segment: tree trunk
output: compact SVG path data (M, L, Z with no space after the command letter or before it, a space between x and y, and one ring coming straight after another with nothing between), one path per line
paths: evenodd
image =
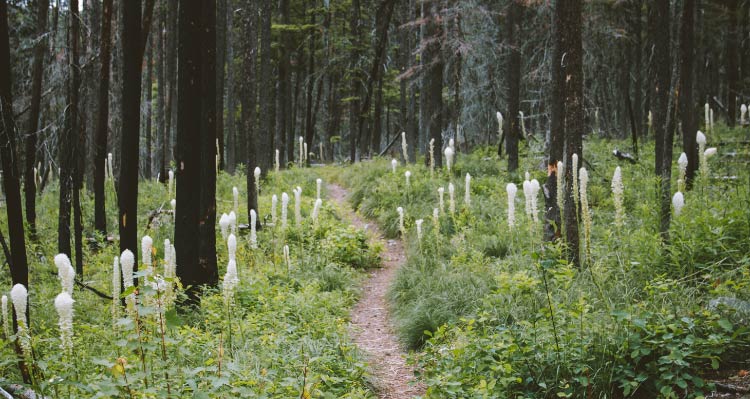
M111 48L111 27L113 0L104 0L102 10L102 27L100 45L100 82L98 90L98 100L97 123L95 132L94 182L95 212L95 229L106 236L107 232L105 205L105 161L107 157L107 144L109 113L109 92Z
M694 57L694 24L695 0L683 0L682 18L680 44L680 83L679 98L683 138L683 150L687 156L688 164L685 183L687 188L691 188L695 174L698 168L698 149L696 141L697 123L695 115L695 103L693 95L694 87L693 61Z
M225 71L227 48L228 41L227 37L230 33L228 30L227 9L232 7L227 6L227 0L216 0L216 72L217 70L216 89L217 96L216 101L216 113L217 117L216 122L216 136L218 140L218 153L219 159L218 166L219 170L225 170L225 141L224 136L225 130L224 117Z
M199 43L201 44L201 89L202 103L200 115L201 136L200 141L200 192L199 227L200 240L199 259L199 266L202 272L210 276L207 282L213 285L218 281L218 272L216 252L216 202L215 198L216 188L216 122L217 118L216 107L216 0L203 0L202 4L201 17L201 34Z
M518 146L520 123L519 115L520 103L520 84L521 72L520 45L518 35L523 18L521 6L517 0L511 0L509 6L507 22L507 36L509 56L508 67L509 90L508 94L507 129L505 133L505 140L506 150L508 157L508 172L513 173L518 169Z
M740 94L738 88L739 75L738 64L738 53L739 51L737 42L738 32L738 28L737 20L739 0L726 0L728 18L726 46L727 90L727 97L726 101L727 109L727 123L729 127L734 127L736 122L737 104L737 95Z
M123 3L122 28L122 46L123 50L122 71L122 84L121 125L120 172L118 192L119 210L120 253L127 249L137 254L137 213L139 150L140 103L141 83L141 9L140 2L127 1ZM133 271L137 270L137 261Z
M243 70L242 119L243 133L246 137L245 162L247 169L246 177L247 181L248 215L248 221L250 221L250 211L255 210L257 216L256 227L260 225L260 221L258 205L258 197L255 188L256 183L253 169L257 166L257 153L256 142L258 136L256 111L257 101L257 85L256 81L258 36L258 5L256 0L247 0L245 4L243 30Z
M178 78L177 74L178 22L178 0L165 0L167 9L166 38L167 47L166 52L166 68L167 94L165 116L165 144L163 150L163 154L165 166L169 164L172 159L177 159L174 154L175 150L177 119L177 94Z
M157 167L160 184L167 181L167 161L165 148L168 144L166 133L166 122L165 118L167 93L167 83L165 80L165 40L166 14L166 7L162 5L159 10L158 22L156 28L156 72L158 84L157 85L157 110L156 149Z
M443 101L442 97L443 83L443 71L444 63L442 55L442 25L440 13L440 1L433 0L424 4L426 25L425 34L426 43L423 57L426 70L425 75L425 108L424 112L427 137L434 141L434 154L435 160L434 165L437 169L442 167L442 153L443 143L442 139L443 121Z
M313 95L315 83L314 74L315 52L315 35L314 31L310 34L309 43L309 57L307 75L306 100L305 129L305 142L308 143L309 149L312 149L314 137L313 112ZM315 24L315 15L312 11L310 14L310 23L313 27Z
M36 29L37 43L34 49L34 56L32 68L32 77L31 100L29 115L29 122L25 144L25 170L24 183L26 218L31 235L35 237L36 210L35 203L37 181L34 172L36 165L37 137L39 122L44 66L44 60L47 49L47 41L42 38L47 32L47 18L49 6L49 0L38 0L36 20L37 25Z
M287 149L288 145L294 143L287 143L289 127L290 121L288 119L291 114L291 90L290 51L292 50L286 33L281 33L280 37L281 47L278 68L278 86L276 121L276 131L275 148L280 151L280 161L282 168L288 162L293 161L293 153L290 159ZM282 24L289 24L289 0L280 0L279 5L280 14Z
M28 289L29 285L28 276L28 267L26 254L22 204L18 169L15 143L16 135L13 109L12 86L12 71L10 63L10 53L7 4L5 0L0 0L0 153L3 175L3 187L6 197L6 211L10 245L10 259L6 259L10 264L12 285L21 284ZM24 361L19 359L18 364L25 383L31 383L29 370ZM20 354L20 347L17 340L16 352Z
M177 274L184 286L188 287L189 304L195 304L200 286L217 284L218 272L215 259L215 241L213 254L207 254L211 240L206 234L214 229L214 222L210 220L210 213L215 220L215 210L208 209L215 200L207 195L215 189L215 181L203 181L213 174L215 180L214 159L209 159L215 152L215 143L211 142L215 134L214 115L205 102L215 102L215 93L208 93L207 89L215 88L215 74L207 73L210 65L216 63L211 42L215 46L215 31L211 23L215 21L215 11L207 10L215 5L214 1L196 3L189 0L180 0L178 23L178 69L177 138L175 152L177 171L175 246L181 249L177 252ZM210 240L204 244L203 238Z
M234 14L232 7L228 7L227 24L227 86L226 90L227 100L226 143L225 146L225 170L229 173L234 174L236 165L236 151L235 153L237 131L235 118L236 108L234 61L234 39L233 35L234 27Z
M257 144L259 149L258 154L258 163L262 172L262 177L266 175L273 165L273 158L274 148L278 148L279 144L273 142L273 133L272 125L273 121L274 87L274 82L272 76L271 53L271 2L262 0L260 8L260 68L259 91L259 108L260 124Z
M351 99L349 105L350 161L353 163L357 161L357 150L361 132L359 125L365 122L358 119L364 118L360 104L361 90L362 80L360 67L358 66L360 55L361 38L360 27L361 21L360 0L352 0L350 21L351 39L352 44L351 49L350 69L351 77L350 88L351 86Z
M654 33L654 63L656 76L654 94L653 122L656 144L656 157L655 174L661 178L660 211L660 231L664 239L668 239L668 234L671 212L671 197L670 188L672 153L672 142L673 132L668 129L668 112L671 78L670 35L670 7L669 2L655 2L650 22Z
M146 52L146 65L144 90L145 124L144 122L145 138L145 156L143 168L143 176L145 180L150 180L152 176L152 127L152 93L153 75L152 71L153 67L153 40L149 40Z
M374 155L380 154L383 125L382 127L383 101L383 77L382 74L378 77L378 84L376 93L373 123L370 148L374 151Z

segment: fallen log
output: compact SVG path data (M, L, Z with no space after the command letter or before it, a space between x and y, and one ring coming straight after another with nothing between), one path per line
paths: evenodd
M617 149L613 150L613 156L621 160L624 160L629 162L632 164L636 164L637 160L634 156L629 153L624 153L619 150L620 149Z

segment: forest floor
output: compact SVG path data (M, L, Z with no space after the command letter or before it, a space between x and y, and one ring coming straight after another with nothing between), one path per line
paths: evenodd
M328 185L329 198L335 203L354 227L369 230L371 239L384 240L382 259L382 267L371 271L367 280L364 284L361 298L351 311L351 332L355 343L366 355L374 379L373 384L380 399L409 398L425 394L425 387L421 384L414 384L414 368L408 365L405 358L406 354L399 343L390 320L386 295L399 267L407 260L402 240L385 240L378 227L373 223L368 223L353 211L346 201L348 193L344 188L334 184Z

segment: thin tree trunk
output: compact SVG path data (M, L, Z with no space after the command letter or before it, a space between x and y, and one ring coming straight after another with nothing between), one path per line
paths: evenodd
M178 0L165 0L167 4L166 41L167 45L166 54L166 68L167 94L165 116L165 137L164 156L165 167L169 164L172 159L176 160L175 151L176 132L177 122L177 96L178 78L177 74L178 22Z
M153 79L153 40L149 40L146 56L146 65L144 91L145 96L144 100L145 114L144 116L145 120L145 157L143 171L143 176L145 180L150 180L152 176L152 128L152 103L153 93L152 89Z
M259 88L259 108L260 124L257 144L259 149L258 154L258 164L261 168L262 176L265 176L272 167L272 162L274 149L278 148L279 144L273 142L273 105L275 100L274 95L274 82L272 76L271 53L271 2L262 0L260 8L260 65Z
M351 100L349 104L350 161L353 163L357 161L357 148L361 133L359 126L365 122L358 119L364 118L360 104L362 79L361 75L361 71L358 66L360 56L361 56L359 47L361 42L360 33L361 16L360 11L360 0L352 0L350 22L350 27L352 40L350 65L351 75L352 75L350 84L351 88Z
M236 105L235 85L234 62L234 38L233 34L234 28L234 14L232 7L228 7L227 24L227 86L226 90L227 94L227 113L225 154L226 152L225 165L226 172L234 174L236 165L236 136L237 132L235 119Z
M258 29L258 5L256 0L247 0L245 4L243 30L243 71L244 69L242 104L243 135L246 135L245 162L247 169L246 177L247 181L248 215L248 224L250 220L250 211L255 210L257 216L256 227L260 226L260 221L258 203L258 196L255 188L256 182L253 169L257 166L257 154L256 141L259 133L256 128L257 122L256 112L257 100L257 83L256 79L257 65Z
M166 8L161 1L159 9L159 13L156 28L156 72L158 84L157 85L157 115L156 122L157 126L156 133L156 158L158 174L160 183L164 183L167 179L166 164L166 153L165 148L167 145L165 113L166 112L167 84L165 80L165 36L164 32L166 21Z
M44 70L44 60L47 49L47 41L43 38L47 31L47 18L49 6L49 0L39 0L37 6L36 24L37 22L36 38L37 42L34 49L34 56L32 68L32 82L31 101L29 113L29 122L25 146L25 171L24 182L26 217L31 236L35 238L36 228L36 178L34 171L36 164L37 138L39 122L42 89ZM42 172L37 170L37 174Z
M290 121L288 119L291 114L291 103L290 58L289 53L291 50L287 33L281 33L280 43L282 48L280 52L278 68L278 86L276 121L276 131L275 148L280 151L280 161L283 167L288 162L293 161L293 152L290 158L287 149L289 144L294 143L287 143L288 139L288 134ZM286 24L290 23L289 12L289 0L280 0L279 4L281 23Z
M698 149L696 141L697 123L695 115L695 102L693 97L694 85L693 63L694 57L694 24L695 0L683 0L680 46L680 112L683 135L683 149L688 159L688 164L685 183L688 188L692 187L693 180L698 167Z
M651 22L654 35L654 61L656 78L655 82L653 120L656 144L656 157L655 174L661 178L660 209L660 232L663 239L667 240L671 213L671 195L670 190L672 151L672 141L673 133L668 128L668 115L671 78L670 35L670 7L669 2L655 2Z
M7 4L5 0L0 0L0 156L3 174L3 186L6 196L6 212L11 254L10 259L6 259L10 264L11 278L13 285L21 284L28 289L29 285L28 276L28 267L26 254L22 204L17 161L18 157L15 150L16 131L13 110L12 85L12 71L10 63L10 53ZM22 359L17 362L25 383L30 383L31 379L28 367ZM17 339L15 347L17 353L20 353L20 347ZM14 315L14 326L17 332L17 323Z
M100 81L98 89L98 102L97 123L95 132L94 183L95 211L95 229L106 236L107 232L105 205L105 161L107 157L107 144L109 112L109 95L111 48L111 33L113 0L104 0L102 10L102 33L100 41Z
M726 64L727 72L726 76L727 80L727 98L726 102L727 108L727 123L729 127L734 127L736 122L738 87L739 76L738 63L738 43L737 45L738 29L737 19L738 12L739 0L726 0L728 19L726 45Z
M423 56L426 68L425 77L425 108L424 112L427 137L434 141L434 154L435 160L434 165L437 169L442 167L442 153L443 143L442 139L443 121L443 102L442 98L443 80L443 69L444 65L441 47L442 27L440 19L440 4L438 0L433 0L425 4L425 18L426 22L425 37L428 42L425 47Z
M313 95L315 83L314 74L315 52L315 32L312 31L309 38L309 57L307 75L306 100L305 129L305 142L308 143L310 149L312 149L314 136L313 115ZM315 15L312 11L310 14L310 24L314 26L315 24ZM307 163L309 166L309 161Z
M228 40L227 36L232 33L228 30L227 9L232 7L227 7L227 0L216 0L216 12L217 16L216 21L216 65L217 75L216 90L217 96L216 101L217 111L216 109L217 116L216 125L217 129L216 134L218 141L219 170L225 170L225 142L224 135L225 131L224 116L225 74L225 70Z
M508 157L508 172L513 173L518 169L518 146L520 123L519 117L520 101L520 70L521 64L520 55L520 44L518 38L520 27L522 23L522 10L520 5L517 0L511 0L509 7L507 23L507 34L509 57L508 71L509 87L508 95L507 128L505 135L505 140L506 150Z

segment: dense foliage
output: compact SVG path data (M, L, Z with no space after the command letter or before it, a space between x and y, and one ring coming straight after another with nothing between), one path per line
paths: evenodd
M232 307L226 305L220 289L205 291L199 306L182 313L168 307L161 320L159 303L145 299L140 303L138 321L122 312L114 324L111 316L112 302L77 287L74 293L74 349L71 357L60 350L59 330L53 301L60 288L53 262L57 185L53 182L42 195L39 208L38 241L32 244L30 296L31 332L37 375L35 387L49 397L166 397L168 391L175 397L273 397L372 398L363 360L347 336L348 312L358 295L361 270L379 263L377 247L370 247L363 232L350 228L330 202L325 201L315 228L309 217L315 197L317 176L308 170L272 174L262 182L260 204L263 216L270 213L271 196L299 185L303 188L302 214L305 219L300 228L294 227L294 203L290 203L289 226L284 236L279 227L269 226L258 232L259 249L252 249L244 231L238 240L237 261L240 280ZM152 182L140 184L141 227L154 239L156 272L160 274L164 264L163 240L172 236L173 225L171 212L162 212L152 219L149 211L168 208L167 186ZM90 247L85 254L86 274L80 279L87 285L109 293L113 259L118 249L110 244L102 248ZM5 335L0 340L0 385L20 381L14 349ZM219 212L232 210L232 186L237 186L244 197L244 175L241 171L235 176L219 174L217 190ZM227 265L227 248L217 233L219 264ZM141 284L139 298L153 297L156 291L147 284ZM240 223L247 223L246 203L239 201ZM93 210L90 197L84 196L84 218ZM10 287L9 275L0 273L0 285ZM289 245L289 262L285 261L283 245ZM117 217L113 209L108 216L111 222Z
M651 159L646 155L636 164L619 163L610 153L623 144L617 141L587 141L585 151L589 174L588 201L593 218L590 250L582 254L583 264L580 270L565 262L561 243L542 242L542 227L524 214L522 176L508 176L491 149L480 149L469 154L459 154L451 174L441 169L431 178L429 169L417 163L399 167L394 174L388 159L346 170L341 181L351 183L353 204L364 214L381 222L390 236L399 235L397 206L404 207L409 256L406 266L401 269L390 294L395 320L403 343L420 351L412 359L421 369L430 397L700 397L713 389L706 379L722 371L746 368L750 341L750 325L743 309L750 299L750 184L745 166L750 153L743 141L745 132L716 128L722 139L719 155L709 159L709 175L703 175L685 195L685 207L673 221L668 242L661 243L657 207L658 183L650 174ZM611 180L618 163L623 173L625 221L623 228L615 227ZM451 182L456 186L456 213L450 215L446 188L445 211L440 213L439 232L434 231L433 209L438 207L438 188ZM542 181L540 149L534 141L523 144L521 167ZM516 227L508 228L506 184L512 182L520 186L515 200ZM472 175L470 208L463 203L465 173ZM420 242L414 227L416 219L424 219ZM404 170L412 172L408 189L405 185Z

